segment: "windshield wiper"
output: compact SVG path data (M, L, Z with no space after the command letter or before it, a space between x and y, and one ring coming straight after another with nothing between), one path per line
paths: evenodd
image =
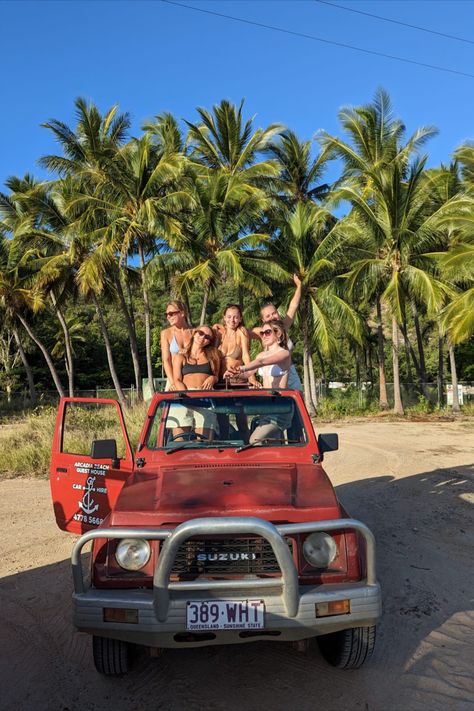
M213 446L221 447L225 445L225 446L232 447L236 445L226 440L220 440L198 441L194 440L192 441L183 443L167 450L165 454L170 454L174 452L189 448L207 448Z
M266 442L283 442L286 444L296 444L301 443L297 440L289 440L282 438L265 438L254 441L253 443L249 443L239 447L234 451L237 453L253 447L261 445Z

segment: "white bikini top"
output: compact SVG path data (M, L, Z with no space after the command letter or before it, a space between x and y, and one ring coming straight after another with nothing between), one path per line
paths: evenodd
M286 375L289 371L289 369L283 370L278 364L268 365L258 368L258 374L262 377L266 375L273 377L280 377Z

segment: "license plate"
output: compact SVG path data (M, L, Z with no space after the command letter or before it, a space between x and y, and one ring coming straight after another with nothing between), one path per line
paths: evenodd
M213 600L209 601L187 601L187 612L186 629L191 631L206 630L252 629L264 629L264 619L265 607L264 600L218 601Z

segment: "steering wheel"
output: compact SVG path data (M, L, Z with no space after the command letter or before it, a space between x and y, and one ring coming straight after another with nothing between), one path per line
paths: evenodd
M196 439L202 441L208 441L208 438L200 433L192 431L183 432L173 435L171 432L168 438L168 442L173 442L179 440L177 439L181 439L184 441L193 441Z

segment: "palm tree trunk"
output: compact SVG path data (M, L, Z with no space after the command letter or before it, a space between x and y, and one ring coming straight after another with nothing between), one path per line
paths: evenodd
M21 359L26 373L28 384L31 404L35 406L37 401L37 397L32 370L21 342L17 327L13 327L13 332L14 336Z
M204 324L206 320L206 316L209 298L210 290L210 284L207 282L205 285L204 290L204 294L202 307L200 319L200 325Z
M423 386L426 382L426 370L424 350L423 342L420 325L419 316L416 304L413 300L411 305L414 321L417 343L418 352L419 356L419 368L420 380L422 385L422 389L425 390Z
M444 355L443 351L444 341L443 334L441 333L441 329L439 329L438 342L438 363L437 386L437 397L438 405L441 409L443 402L443 395L444 373Z
M315 376L314 373L314 366L311 353L309 356L309 360L308 365L309 373L310 395L313 407L317 413L318 399Z
M149 298L146 280L145 263L143 248L140 242L138 244L138 251L140 260L144 308L145 332L146 357L148 382L152 396L155 392L153 377L153 368L151 352L151 334L150 311Z
M316 413L312 400L311 395L311 387L309 371L309 363L308 350L306 344L303 348L303 375L304 397L306 406L310 417L315 417Z
M406 368L407 380L409 383L413 383L413 378L411 366L410 351L410 345L408 335L408 330L406 320L404 317L403 323L402 336L403 334L405 355Z
M51 357L47 349L28 323L27 322L22 315L18 314L18 318L30 337L40 349L47 364L55 385L60 397L64 397L65 395L61 382Z
M370 383L372 387L374 383L373 363L372 356L372 345L369 341L369 344L367 350L367 365Z
M124 274L124 279L126 286L129 304L127 309L130 315L131 321L133 328L134 333L136 339L135 316L133 302L133 297L130 282L126 268Z
M238 301L241 312L243 313L244 307L244 290L243 286L239 284L238 289Z
M389 407L386 384L385 362L384 355L384 341L382 315L381 305L379 296L376 299L377 321L377 344L378 342L377 354L379 374L379 408L386 411Z
M399 353L398 330L398 324L395 316L392 316L392 347L393 369L394 404L394 413L397 414L403 415L404 411L402 402L400 386L399 363Z
M120 280L120 275L115 275L115 283L120 305L125 318L128 333L135 378L135 385L137 393L137 398L140 403L143 399L142 383L138 347L134 325L127 305Z
M325 365L320 349L316 346L316 352L320 366L321 370L321 378L323 385L324 383L325 389L327 386L327 381Z
M128 404L125 397L119 381L115 365L111 346L107 328L103 314L96 295L92 293L92 299L95 307L106 349L106 351L109 368L118 399L123 409L128 408Z
M451 379L453 391L453 403L452 405L453 413L457 413L460 412L457 371L455 357L454 348L451 344L448 347L450 361Z
M60 308L59 307L53 291L51 291L50 296L55 312L64 334L65 344L66 368L68 379L68 385L69 397L74 397L74 363L71 339L68 327Z

